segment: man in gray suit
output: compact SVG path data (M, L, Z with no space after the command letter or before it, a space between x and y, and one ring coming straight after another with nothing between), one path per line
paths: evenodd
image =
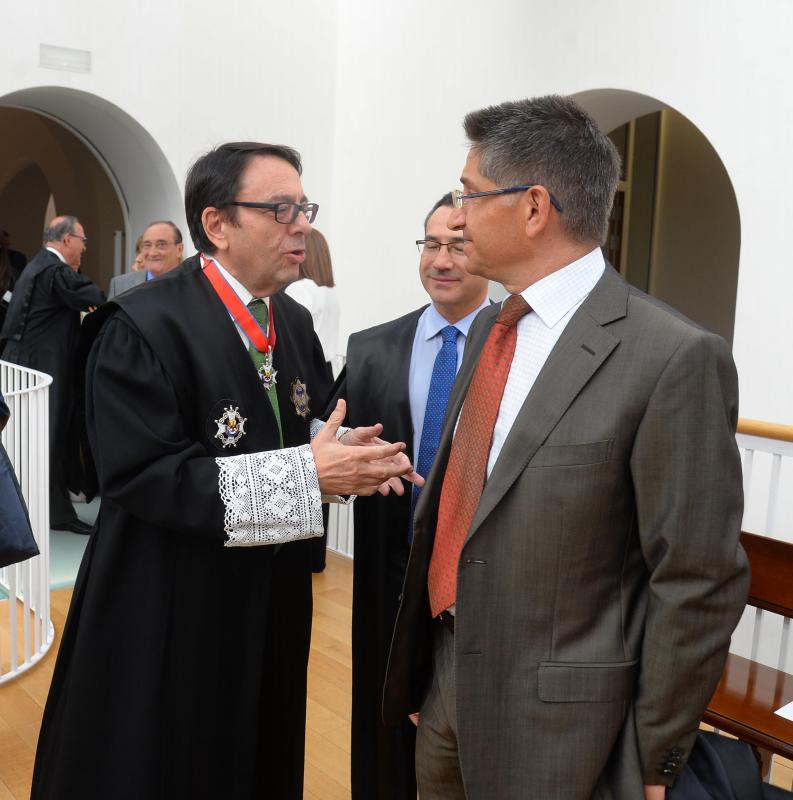
M140 284L161 276L178 265L183 260L183 240L181 232L175 224L168 220L152 222L143 233L140 244L143 267L140 271L126 273L115 277L111 280L108 296L108 300Z
M464 125L471 145L448 227L463 232L469 271L503 283L511 294L503 304L478 315L449 404L437 456L416 510L414 539L386 677L383 714L389 723L421 709L417 738L417 778L421 800L662 799L686 762L704 709L715 687L748 590L748 567L739 543L742 508L741 470L734 435L737 418L737 374L726 342L625 283L600 254L619 172L619 158L612 143L571 99L553 96L493 106L467 115Z

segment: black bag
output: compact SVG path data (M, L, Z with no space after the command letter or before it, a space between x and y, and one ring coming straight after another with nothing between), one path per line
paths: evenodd
M762 783L759 764L750 746L744 742L713 733L699 731L688 762L673 786L666 793L667 800L792 800L793 793Z
M5 450L0 443L0 568L28 559L40 553L34 538L26 506L12 466ZM4 427L9 415L8 408L0 394L0 432Z

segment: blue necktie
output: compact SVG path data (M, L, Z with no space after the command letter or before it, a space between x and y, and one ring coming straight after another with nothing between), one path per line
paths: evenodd
M450 325L441 330L442 346L436 357L433 368L425 412L418 456L415 465L416 471L426 479L436 455L450 392L456 376L457 358L457 337L460 331L455 327ZM413 532L413 517L416 505L421 489L414 486L412 492L410 520L407 543L412 544Z

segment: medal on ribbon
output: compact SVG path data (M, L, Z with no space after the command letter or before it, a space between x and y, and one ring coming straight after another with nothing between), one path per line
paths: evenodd
M272 301L267 304L269 317L267 335L249 309L241 300L220 272L213 260L201 253L201 258L204 275L209 281L218 296L256 350L263 356L264 361L257 372L266 391L276 386L277 371L273 368L273 356L276 340Z
M215 437L221 441L223 448L229 447L236 447L237 443L245 434L244 428L247 418L242 417L237 406L229 406L224 409L224 413L215 422L218 427Z
M297 414L306 420L310 410L308 405L310 397L307 391L307 386L298 377L291 383L291 392L290 396Z
M273 369L273 360L272 351L268 350L264 355L264 362L258 371L263 387L268 391L276 385L277 370Z

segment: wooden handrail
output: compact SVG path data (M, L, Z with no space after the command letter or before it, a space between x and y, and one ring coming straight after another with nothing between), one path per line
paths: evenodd
M788 442L793 442L793 425L787 425L743 418L739 418L737 428L737 433Z

